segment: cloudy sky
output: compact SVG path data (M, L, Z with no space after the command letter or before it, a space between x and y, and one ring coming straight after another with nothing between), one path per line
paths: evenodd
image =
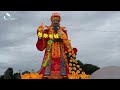
M111 66L120 66L120 16L120 12L118 11L59 11L62 17L61 26L65 26L68 32L68 36L71 41L73 47L76 47L78 50L77 59L82 61L83 63L87 63L96 65L102 68L102 67ZM37 50L36 47L37 38L36 31L39 25L44 21L44 25L50 25L50 17L53 12L54 11L0 11L0 74L4 74L3 73L8 67L12 67L14 70L16 72L20 70L24 71L27 70L31 71L33 69L36 71L38 71L41 65L44 53Z

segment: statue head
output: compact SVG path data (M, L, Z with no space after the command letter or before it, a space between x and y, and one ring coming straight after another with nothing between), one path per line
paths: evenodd
M51 21L53 23L51 25L53 26L54 30L58 30L60 26L60 24L61 18L59 13L53 13L51 17Z

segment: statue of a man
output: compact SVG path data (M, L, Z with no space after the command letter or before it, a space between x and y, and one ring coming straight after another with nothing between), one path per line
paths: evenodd
M67 30L65 30L65 27L60 26L60 23L61 19L60 14L56 13L53 13L51 17L51 22L52 22L50 26L46 26L46 28L45 30L43 25L40 25L40 26L37 31L38 39L37 44L36 42L36 46L39 51L43 51L45 48L45 52L41 68L39 72L39 74L43 74L43 78L46 77L49 79L61 79L65 77L67 78L69 73L69 70L68 59L66 55L68 55L74 58L76 57L77 48L76 50L76 48L72 48L70 41L68 38L67 34Z

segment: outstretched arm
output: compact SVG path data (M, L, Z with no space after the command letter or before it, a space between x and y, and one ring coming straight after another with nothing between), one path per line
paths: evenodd
M36 47L39 51L43 51L46 47L46 45L47 39L42 37L41 38L38 36L38 41L37 39ZM37 36L39 32L40 33L43 33L41 34L48 33L47 31L49 30L44 30L43 32L44 27L42 25L38 28L37 32Z

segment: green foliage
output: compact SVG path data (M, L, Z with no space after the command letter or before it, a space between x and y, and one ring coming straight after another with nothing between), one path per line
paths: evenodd
M13 77L15 78L13 79L21 79L20 74L21 73L14 73Z
M97 70L100 69L99 67L91 64L84 64L82 67L82 69L85 73L90 75Z
M85 73L90 75L97 70L100 69L99 67L91 64L84 64L79 60L77 60L78 63L82 69L82 71L86 72Z
M4 75L2 75L1 74L0 79L20 79L20 73L13 73L13 68L8 68L4 73Z
M13 69L12 68L9 68L5 71L4 75L4 79L13 79L14 78L13 75Z
M77 60L77 61L81 68L82 68L84 64L79 60Z
M24 74L31 73L28 71L24 71L22 74L22 75Z
M1 74L0 79L4 79L4 75L2 75Z

